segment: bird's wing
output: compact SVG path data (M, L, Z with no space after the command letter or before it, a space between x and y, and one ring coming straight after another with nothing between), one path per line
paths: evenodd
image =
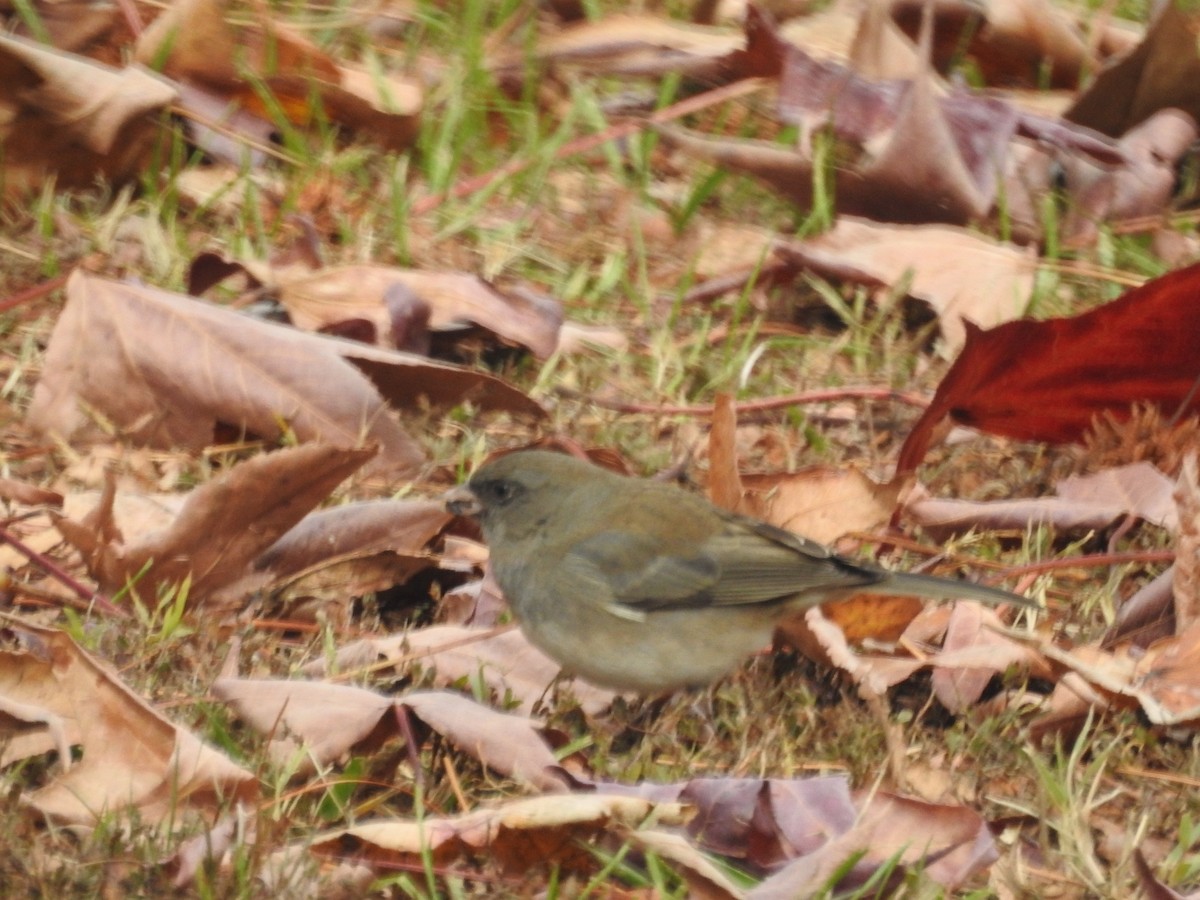
M713 604L728 605L763 603L812 592L818 602L829 592L868 586L879 582L885 575L872 569L859 566L838 556L822 545L798 535L756 520L729 515L726 527L705 542L706 553L720 566L721 576L712 597Z
M875 584L883 576L838 558L820 544L754 520L730 517L727 526L693 547L680 548L647 541L628 532L610 531L600 533L574 545L570 555L600 573L612 592L610 600L636 611L767 603L811 591L828 591Z
M565 563L574 568L585 567L593 570L601 577L611 592L611 600L637 610L645 610L711 605L711 595L721 576L719 564L704 552L670 553L638 536L622 531L605 531L578 542L572 548Z

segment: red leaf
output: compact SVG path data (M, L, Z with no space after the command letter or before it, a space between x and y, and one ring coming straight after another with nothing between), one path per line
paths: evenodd
M1200 411L1200 398L1193 391L1200 374L1200 264L1152 280L1106 305L1078 316L1040 321L1016 320L985 330L966 321L966 344L901 450L898 472L912 472L925 456L935 426L948 415L953 421L991 433L1019 439L1062 443L1078 440L1100 412L1127 413L1134 403L1152 402L1171 416L1186 402L1189 410Z

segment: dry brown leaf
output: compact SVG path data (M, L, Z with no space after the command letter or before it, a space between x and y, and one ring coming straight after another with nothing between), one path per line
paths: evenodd
M1168 208L1178 189L1178 168L1200 134L1196 121L1187 113L1171 108L1158 111L1126 132L1117 145L1127 161L1121 166L1102 166L1082 157L1069 158L1064 161L1062 176L1067 194L1070 199L1066 216L1060 226L1062 238L1073 246L1088 246L1096 240L1102 223L1161 214Z
M114 3L96 3L91 0L36 0L30 6L34 14L27 21L24 15L12 15L16 4L4 3L1 7L6 15L5 28L13 34L32 39L38 39L29 25L36 18L49 36L48 44L58 50L81 54L91 59L114 64L123 56L117 42L124 38L118 16L118 6Z
M263 679L219 678L212 684L211 691L216 698L230 705L236 714L258 733L270 736L269 755L278 764L296 763L298 750L304 751L298 772L306 775L315 766L327 766L367 742L366 750L374 750L384 738L396 735L395 721L384 722L384 715L394 713L395 699L363 688L318 682Z
M53 174L60 189L90 186L99 175L118 182L136 176L148 160L159 127L150 114L163 109L177 97L172 85L139 68L117 70L73 54L56 51L9 35L0 35L0 97L3 188L8 195L36 191Z
M903 865L915 865L936 882L951 888L995 859L995 849L985 820L964 806L933 804L884 792L860 791L852 795L845 775L791 779L740 777L694 778L683 783L627 785L599 782L594 787L603 795L621 795L687 803L696 810L687 827L688 834L702 849L744 861L756 869L779 873L749 892L748 897L808 898L856 854L863 856L837 883L838 890L849 892L865 884L897 854ZM812 890L801 889L811 878Z
M1155 641L1175 633L1174 608L1174 565L1171 565L1123 602L1117 612L1116 621L1105 637L1103 643L1104 647L1113 647L1127 642L1143 648L1147 647Z
M858 27L849 51L850 63L855 72L869 79L910 79L918 75L923 67L923 60L913 42L900 30L891 14L887 0L872 0L864 5Z
M439 684L449 684L461 678L481 679L500 697L510 696L518 702L516 709L528 715L560 673L559 665L530 644L517 629L497 633L493 630L442 625L384 637L364 639L342 647L335 656L335 665L343 671L365 666L377 666L382 661L391 661L398 665L413 662L435 671ZM586 714L593 715L608 707L616 695L576 679L568 687ZM324 660L305 666L305 673L323 675L326 669Z
M1079 676L1109 700L1127 706L1139 705L1149 721L1157 725L1194 727L1200 720L1200 622L1195 622L1174 636L1156 642L1145 650L1129 644L1110 652L1093 647L1082 647L1065 650L1043 640L1038 648L1045 656Z
M178 493L140 493L135 486L109 475L103 491L87 491L69 494L66 498L62 512L64 518L81 523L103 506L107 508L104 514L108 519L103 529L105 539L118 535L141 536L167 530L176 519L189 495Z
M962 346L964 335L963 318L987 328L1022 316L1030 300L1038 267L1033 247L1023 248L990 239L964 229L937 225L915 226L882 225L842 215L831 231L814 238L782 244L777 251L785 258L825 276L893 287L907 281L906 293L928 304L937 315L943 336L942 353L950 357Z
M840 211L887 221L910 222L935 221L961 224L985 215L995 199L997 175L1022 118L1013 106L1002 100L957 90L946 93L927 65L921 65L905 80L870 80L839 65L816 59L800 48L790 44L782 49L783 61L780 74L780 119L801 126L800 156L811 157L811 133L828 127L839 140L847 165L834 167L835 194ZM782 190L804 205L811 187L798 183L789 186L776 180ZM870 26L870 12L863 26Z
M248 197L266 197L277 196L285 190L282 181L261 170L249 170L232 163L217 163L204 167L189 167L178 173L173 182L185 207L208 210L215 214L231 218L251 214L244 209Z
M1007 668L1007 661L1027 655L1022 648L996 632L1004 626L995 612L973 602L961 602L954 604L939 657L952 657L958 652L969 650L982 651L990 660L989 665L976 667L970 666L952 668L935 665L932 674L932 688L935 696L951 713L960 714L972 708L980 699L986 686L995 675Z
M600 72L616 75L656 75L678 73L711 80L720 73L723 59L741 47L744 39L739 31L694 25L657 16L615 14L558 31L540 40L535 50L538 60L560 67L584 67L591 75ZM528 52L526 48L506 49L493 57L489 64L500 75L510 78L523 76L528 66Z
M1200 892L1191 892L1185 895L1170 888L1156 877L1153 870L1140 849L1134 851L1133 856L1134 865L1138 884L1141 889L1146 900L1197 900L1200 896Z
M45 721L59 721L68 742L82 746L82 758L66 772L21 799L23 803L53 821L69 824L93 825L105 815L134 807L143 821L158 823L185 810L212 816L225 798L254 799L258 783L252 774L163 717L130 690L109 668L82 650L71 638L59 631L34 627L9 618L9 628L21 638L25 650L0 652L0 698L40 709ZM56 738L42 727L7 741L2 759L5 764L54 749ZM0 717L0 725L12 735L11 721Z
M865 216L884 222L965 224L986 218L995 208L1001 174L1020 175L1029 209L1021 208L1022 233L1038 229L1031 197L1044 195L1053 185L1052 163L1082 155L1107 164L1132 164L1123 149L1096 132L1055 118L1022 111L1005 99L942 86L925 64L907 79L870 80L838 63L822 60L796 45L752 7L747 15L747 47L728 56L725 75L748 74L779 78L779 119L801 127L799 147L792 151L769 142L706 138L671 126L655 126L667 144L692 155L759 177L802 208L814 203L815 168L811 135L828 129L837 139L832 192L840 213ZM1030 140L1040 148L1035 176L1027 175L1015 157L1030 149ZM859 37L867 43L881 12L865 10ZM1010 186L1005 186L1005 213L1007 219ZM1128 180L1137 174L1132 170L1117 177Z
M829 614L838 604L828 604L805 611L802 622L805 630L800 636L802 650L818 649L818 657L847 672L855 683L868 694L882 696L887 689L905 680L921 669L931 668L948 672L986 670L991 674L1002 673L1014 666L1040 676L1050 675L1050 668L1039 649L1001 635L962 646L947 648L920 658L857 653L851 648L849 636ZM1002 623L991 612L986 610L982 621L999 628ZM858 630L867 632L872 627L868 618ZM791 626L795 628L802 624L798 618ZM977 605L962 600L959 605ZM874 626L877 633L884 625Z
M308 621L324 616L335 622L347 622L354 599L407 584L415 575L432 567L460 574L471 571L471 565L456 559L447 560L431 551L430 545L452 518L438 501L381 500L346 504L310 514L254 561L254 570L269 577L264 589L270 592L273 602L284 608L286 617Z
M355 134L370 140L385 150L400 152L410 149L417 136L424 99L420 81L392 72L373 72L339 62L337 69L337 84L319 84L318 91L325 114L334 122L352 130ZM298 88L312 90L302 81Z
M1172 501L1170 480L1152 464L1140 462L1102 470L1088 475L1069 476L1056 486L1058 494L1066 500L1082 504L1105 503L1160 527L1174 530L1180 525L1179 512Z
M554 733L538 722L512 713L501 713L456 693L423 691L404 695L399 701L428 726L491 769L513 778L527 787L544 792L564 792L570 785L570 780L555 756L552 748L566 743L566 735Z
M32 506L49 506L61 509L64 501L63 495L55 491L50 490L12 478L0 477L0 500Z
M934 804L881 791L872 795L860 794L857 800L862 809L853 827L825 843L818 851L800 858L760 884L747 895L748 900L790 900L819 894L847 860L862 855L855 865L837 884L845 891L863 884L894 856L902 867L918 865L925 877L951 890L975 873L991 865L999 855L985 820L968 807Z
M741 479L746 491L740 511L822 543L830 543L851 532L869 531L888 520L895 508L901 490L897 484L878 484L858 469L847 467L810 466L793 473L765 474L744 474Z
M1048 698L1043 701L1040 713L1030 725L1030 735L1036 742L1064 734L1077 734L1096 713L1110 706L1109 697L1090 685L1087 680L1074 672L1068 671L1061 675Z
M463 696L448 692L415 692L394 698L358 687L306 681L222 678L213 683L213 694L227 703L258 732L272 737L269 752L278 763L294 760L298 750L321 767L353 753L370 752L386 739L404 736L397 719L405 707L421 721L490 768L536 790L563 792L569 781L547 741L548 733L544 726L523 717L498 712Z
M990 0L986 3L974 4L957 0L939 0L933 7L935 36L934 57L940 71L966 54L988 85L1075 88L1083 74L1095 70L1098 62L1085 40L1082 28L1061 8L1027 0ZM909 35L916 35L923 5L913 0L900 0L891 5L891 13Z
M183 81L178 83L179 97L178 105L185 118L187 132L190 142L218 165L215 175L225 173L229 179L220 188L225 196L233 193L242 194L235 202L244 202L245 184L237 184L244 178L254 177L250 184L266 187L272 183L264 165L271 159L266 150L277 136L277 126L231 101L224 92L206 86ZM197 177L194 167L187 167L182 173L194 184ZM240 208L227 200L223 205L240 212ZM265 206L264 211L270 216L276 211L273 207ZM272 196L269 192L260 202Z
M167 869L173 873L172 886L180 888L192 885L202 868L213 860L224 860L228 851L236 846L250 846L252 833L242 829L240 817L232 815L223 815L214 826L182 842L166 863Z
M114 593L128 587L152 609L163 592L190 580L188 603L191 609L220 602L223 606L239 602L248 586L239 582L247 581L260 588L267 576L256 577L251 564L320 502L342 481L371 458L373 450L345 450L315 443L259 456L241 463L192 491L169 527L147 533L122 534L113 516L111 491L103 497L100 505L81 520L60 519L58 529L83 555L90 572L103 590Z
M886 643L898 639L925 607L925 601L918 597L899 595L860 594L825 604L821 607L826 618L839 629L847 641L858 642L869 640ZM799 648L806 651L810 648L803 616L796 615L781 623L779 631Z
M418 83L393 75L373 74L340 65L299 32L271 18L264 7L252 7L254 19L237 21L226 16L227 0L177 0L139 36L135 56L145 64L160 63L167 74L180 81L201 86L269 121L276 107L293 123L309 125L321 116L377 140L386 149L405 150L414 140L423 97ZM275 102L269 110L256 92L262 86L271 92ZM322 110L314 109L314 97Z
M336 77L336 63L297 32L259 13L255 21L236 25L226 19L227 0L176 0L139 36L136 57L146 65L158 60L166 73L172 77L219 85L239 84L247 72L263 79L280 72L300 71L329 79ZM218 46L223 52L213 52Z
M347 340L325 339L331 341L327 346L366 375L387 401L395 407L422 409L427 404L446 407L468 402L490 411L505 411L527 417L539 418L545 416L545 411L537 402L515 387L487 373ZM317 336L310 336L315 340L322 340Z
M387 302L390 289L399 284L429 308L428 327L433 330L467 322L479 325L507 341L525 347L543 360L556 350L562 319L562 306L551 301L539 301L527 294L502 293L474 275L450 272L432 272L381 266L358 265L326 269L304 274L279 273L277 283L279 297L297 327L315 332L349 319L364 319L374 325L378 341L394 347L395 321Z
M629 344L629 338L624 332L614 326L591 325L565 320L559 331L558 349L561 354L568 355L598 348L604 348L619 352L625 352Z
M982 502L931 497L923 487L915 485L903 505L905 516L927 528L949 528L960 531L972 528L991 529L1024 529L1035 523L1049 524L1059 531L1102 529L1127 516L1136 516L1150 523L1170 529L1177 527L1177 513L1170 496L1173 484L1155 466L1145 461L1081 476L1070 476L1056 486L1058 496Z
M346 504L312 513L283 535L255 560L255 569L269 573L276 580L286 579L334 559L390 552L414 557L428 554L428 546L452 518L440 501L410 500L379 500Z
M76 270L67 283L68 302L54 330L28 416L34 428L72 440L106 437L88 413L95 410L142 442L163 447L203 448L214 441L214 429L221 423L277 441L287 430L303 441L319 440L348 447L371 441L381 448L373 468L398 474L414 472L424 454L390 414L381 397L361 375L341 359L334 342L254 319L210 304L155 289L106 280Z
M513 801L492 809L485 809L452 818L427 817L421 820L379 820L315 836L305 842L315 854L337 857L355 857L393 871L396 865L420 865L429 857L439 866L482 852L506 873L521 873L545 864L557 865L565 872L593 872L600 861L585 843L609 833L623 836L625 828L637 828L652 824L667 826L682 824L688 818L681 803L658 803L634 797L591 794L557 794Z
M1185 11L1179 3L1172 0L1161 5L1142 42L1099 74L1065 114L1065 118L1113 136L1121 135L1159 110L1171 107L1187 112L1194 120L1200 120L1200 63L1194 49L1200 23L1194 11Z
M843 774L786 779L746 777L699 777L671 784L640 783L635 785L599 782L594 785L599 793L646 797L659 801L681 801L696 811L687 825L688 834L702 849L745 862L757 870L769 870L794 857L814 852L832 837L851 827L858 812L851 797L848 781Z

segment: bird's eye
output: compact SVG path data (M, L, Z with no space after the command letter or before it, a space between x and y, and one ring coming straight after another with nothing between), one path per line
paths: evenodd
M504 505L511 501L517 494L518 487L510 482L498 481L488 485L488 491L491 501L499 505Z

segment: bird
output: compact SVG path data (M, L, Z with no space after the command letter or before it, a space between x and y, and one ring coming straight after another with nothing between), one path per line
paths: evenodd
M1017 594L959 580L895 572L842 557L821 544L760 520L720 509L698 495L665 482L625 476L559 452L527 449L508 453L483 464L460 486L443 495L449 513L478 517L494 576L526 637L570 674L603 688L658 697L682 689L706 687L770 644L776 624L800 610L861 592L1035 607L1037 603Z

